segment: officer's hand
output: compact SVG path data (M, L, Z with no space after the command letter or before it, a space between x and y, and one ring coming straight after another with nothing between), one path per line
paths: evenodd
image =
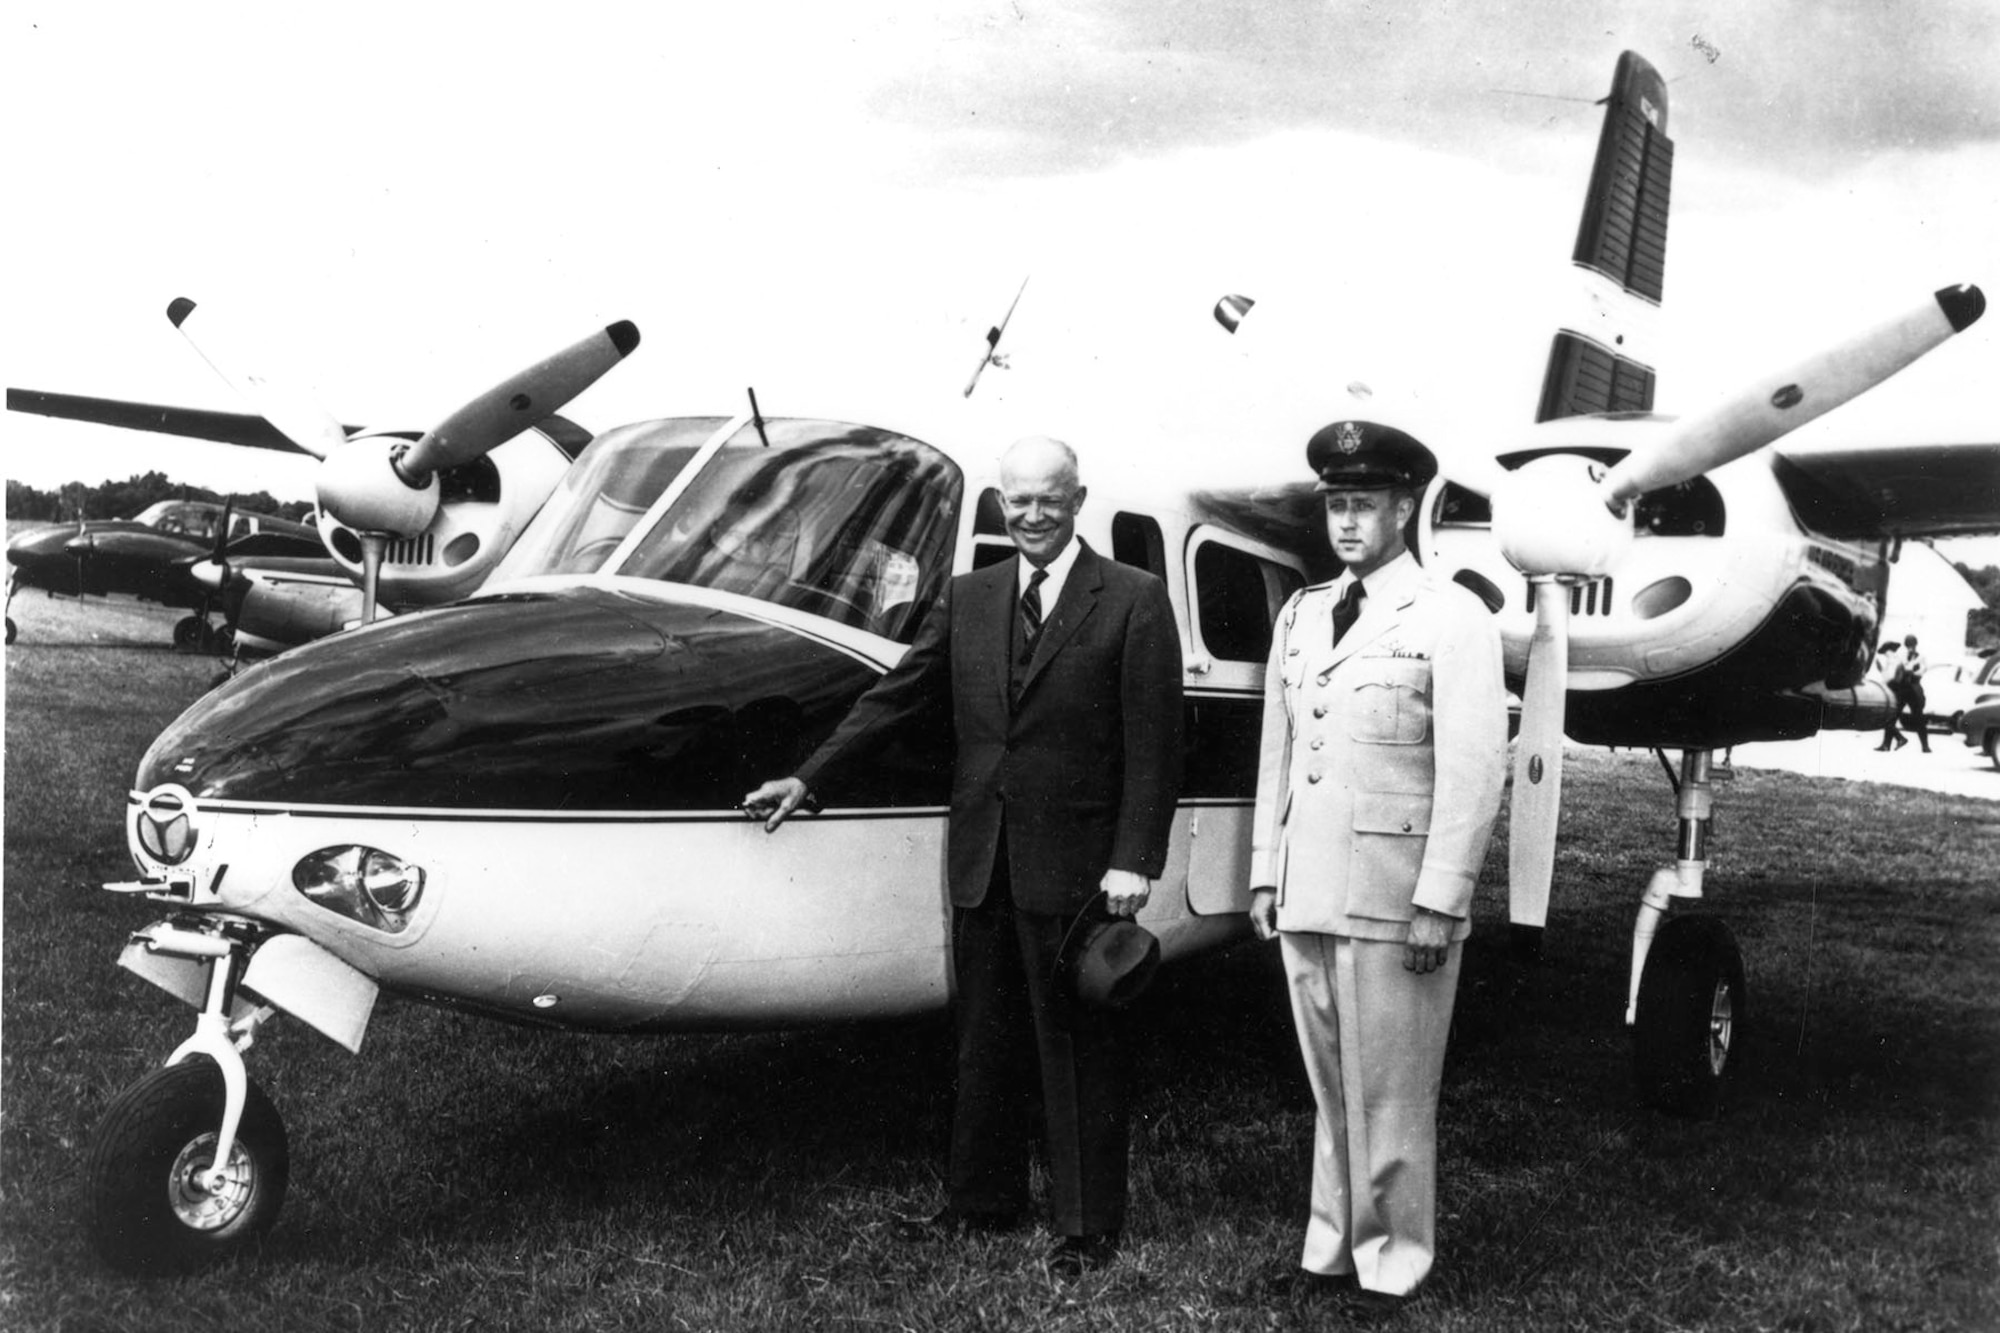
M1105 893L1108 912L1115 917L1134 917L1150 898L1150 880L1136 872L1113 869L1108 869L1102 877L1099 888Z
M1275 889L1268 887L1253 888L1248 914L1253 932L1259 940L1267 942L1277 937L1275 901Z
M808 789L805 783L795 777L786 777L766 782L743 798L742 807L749 817L765 819L765 832L774 832L808 797Z
M1422 908L1418 908L1409 924L1405 968L1420 974L1427 974L1443 966L1449 947L1453 918Z

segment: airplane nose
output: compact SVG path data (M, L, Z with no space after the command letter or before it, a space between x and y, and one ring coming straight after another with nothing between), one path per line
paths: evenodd
M72 527L32 529L16 534L8 540L6 548L7 560L18 567L49 556L63 553L66 546L76 535Z
M823 641L729 610L646 599L599 588L487 598L405 616L303 646L260 665L207 695L159 737L140 764L138 790L176 782L199 796L259 803L530 812L728 810L761 780L796 768L876 673Z

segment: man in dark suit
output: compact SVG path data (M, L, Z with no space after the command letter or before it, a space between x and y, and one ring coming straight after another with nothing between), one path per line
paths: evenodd
M1075 537L1077 515L1085 499L1074 453L1060 441L1034 436L1011 445L1000 466L1002 511L1018 558L954 578L927 615L908 654L873 686L794 776L767 783L745 797L744 808L773 831L820 785L837 788L841 771L899 727L948 699L955 732L947 873L954 914L958 1055L948 1203L918 1229L953 1232L1010 1228L1026 1211L1037 1065L1056 1246L1048 1257L1052 1273L1071 1278L1116 1253L1126 1199L1128 1079L1115 1015L1079 1002L1060 965L1066 941L1073 952L1081 917L1134 916L1164 865L1182 769L1181 653L1168 593L1155 576L1104 559Z

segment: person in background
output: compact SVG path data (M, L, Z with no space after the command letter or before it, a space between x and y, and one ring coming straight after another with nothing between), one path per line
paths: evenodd
M1884 731L1882 743L1875 747L1877 751L1888 751L1906 744L1906 740L1899 726L1899 720L1902 709L1900 678L1902 669L1901 646L1893 639L1885 639L1879 646L1870 675L1885 687L1891 695L1892 709Z
M1901 688L1898 695L1898 717L1905 711L1911 715L1912 725L1924 753L1929 753L1928 732L1925 711L1927 701L1923 678L1927 664L1918 649L1918 639L1913 633L1904 638L1905 652L1900 674Z

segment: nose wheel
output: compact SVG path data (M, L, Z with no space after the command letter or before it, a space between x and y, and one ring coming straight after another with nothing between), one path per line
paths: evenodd
M1648 955L1640 983L1634 1034L1635 1072L1641 1094L1650 1103L1671 1113L1695 1117L1714 1116L1737 1063L1747 1015L1747 994L1740 952L1727 927L1715 917L1688 916L1669 919L1660 929Z
M197 1058L156 1070L121 1093L110 1105L92 1140L87 1167L87 1230L96 1251L110 1266L133 1273L185 1272L261 1236L279 1214L288 1182L288 1146L282 1120L264 1091L249 1083L242 1118L226 1161L216 1162L217 1127L223 1119L226 1085L217 1064Z

